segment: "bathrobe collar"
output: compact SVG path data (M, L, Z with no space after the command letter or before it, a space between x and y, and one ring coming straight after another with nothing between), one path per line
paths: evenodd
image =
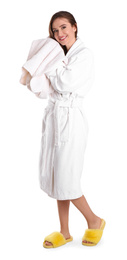
M80 38L78 36L76 40L69 50L66 55L66 57L70 57L68 56L72 55L73 51L81 44L82 44L82 42Z

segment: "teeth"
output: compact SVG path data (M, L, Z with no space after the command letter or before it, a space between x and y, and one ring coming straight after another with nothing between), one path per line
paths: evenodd
M63 37L61 38L59 39L62 40L63 40L67 37Z

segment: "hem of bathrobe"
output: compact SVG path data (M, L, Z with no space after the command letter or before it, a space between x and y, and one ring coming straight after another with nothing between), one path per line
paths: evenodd
M62 195L55 195L48 192L50 191L47 191L44 187L40 186L41 189L46 193L47 193L48 196L57 200L70 200L77 199L83 196L83 193L81 192L77 194L72 193L74 194L73 195L69 194L70 195L66 195L60 196Z

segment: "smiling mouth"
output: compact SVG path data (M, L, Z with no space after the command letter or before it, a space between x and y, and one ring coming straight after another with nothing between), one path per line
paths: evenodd
M63 41L68 37L66 36L64 37L59 38L59 41Z

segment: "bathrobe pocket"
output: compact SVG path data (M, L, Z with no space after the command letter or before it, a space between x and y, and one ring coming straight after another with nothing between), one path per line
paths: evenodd
M67 142L69 139L69 108L67 107L61 107L59 110L59 115L60 131L60 141L63 142Z

